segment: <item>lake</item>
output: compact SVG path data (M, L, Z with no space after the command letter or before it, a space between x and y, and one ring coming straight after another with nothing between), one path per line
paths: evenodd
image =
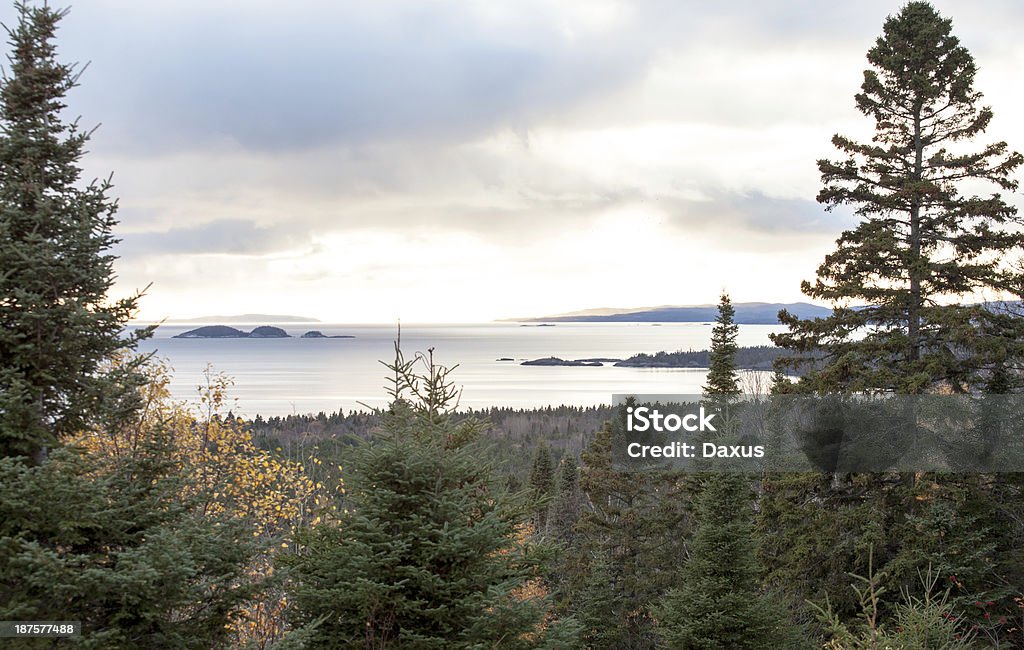
M600 357L625 358L637 353L709 348L712 326L700 323L561 323L550 327L524 326L514 323L462 325L402 325L402 347L407 357L433 347L436 362L457 367L450 376L463 389L460 406L478 408L496 406L531 408L564 404L584 406L611 403L613 393L690 394L699 393L707 372L702 369L656 369L603 367L544 367L519 365L519 361L551 356L572 359ZM167 324L160 327L154 338L140 344L140 349L166 359L174 369L171 391L175 399L195 399L207 364L234 379L231 405L236 414L248 417L326 412L364 408L359 403L377 407L386 405L386 370L379 360L392 360L396 325L275 324L296 338L278 339L175 339L170 337L201 325ZM768 333L785 331L782 325L739 325L738 345L743 346L770 344ZM327 335L353 335L353 339L303 339L298 336L313 328ZM232 325L247 331L256 325ZM763 380L765 373L748 373Z

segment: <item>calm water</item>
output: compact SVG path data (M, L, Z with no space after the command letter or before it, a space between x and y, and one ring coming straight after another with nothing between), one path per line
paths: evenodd
M632 323L566 323L551 327L523 327L517 324L448 325L402 326L402 347L407 355L433 347L438 363L458 366L451 376L463 389L460 405L468 407L508 406L528 408L558 404L587 405L610 403L614 393L698 393L707 372L695 369L651 369L604 367L548 367L520 366L518 361L550 356L572 359L594 357L626 358L636 353L709 348L711 326L697 323L636 324ZM358 409L360 402L373 406L385 405L385 369L378 361L392 359L396 326L331 324L279 324L295 337L312 328L329 335L355 335L353 339L174 339L170 337L199 325L163 325L154 338L142 344L139 349L167 359L175 370L171 390L176 399L195 399L206 365L235 379L230 395L235 413L250 417ZM740 325L738 343L742 346L769 344L768 334L785 329L777 325ZM513 362L496 360L503 357L514 358ZM253 326L236 325L246 331Z

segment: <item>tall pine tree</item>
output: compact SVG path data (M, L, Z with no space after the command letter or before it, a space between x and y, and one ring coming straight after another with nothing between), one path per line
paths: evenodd
M856 228L844 232L819 268L815 283L803 282L803 293L837 307L830 317L804 321L783 310L779 318L791 331L773 336L775 343L801 354L788 359L790 365L804 364L808 355L820 360L803 378L804 387L814 390L878 390L920 394L941 384L957 392L988 384L1007 362L1021 359L1023 322L992 309L956 303L978 299L981 294L1021 297L1023 281L1009 264L1024 246L1016 210L995 193L987 196L963 194L981 183L1006 191L1018 188L1011 175L1024 159L1001 142L970 149L971 140L985 131L993 116L991 108L979 106L982 95L973 88L977 68L971 55L953 34L951 20L943 17L927 2L914 1L886 20L882 34L867 55L870 67L855 99L857 108L876 123L871 143L861 143L837 134L832 141L844 158L818 161L823 185L817 199L829 209L851 205L862 220Z
M944 390L956 392L1012 392L1020 389L1024 320L1000 304L965 304L985 298L1022 296L1022 277L1014 264L1024 246L1018 214L997 192L1018 189L1012 175L1024 161L1003 142L978 146L972 142L987 130L993 115L974 86L977 67L971 54L952 33L952 23L926 2L913 1L885 21L882 34L866 55L870 66L855 100L857 108L874 122L875 132L870 144L833 136L842 159L817 161L823 184L817 200L829 209L850 205L861 219L857 227L843 233L818 270L815 283L803 282L803 293L836 306L832 316L808 321L780 312L790 331L772 339L795 353L782 366L809 366L801 381L786 390L831 392L854 391L914 394ZM995 587L1012 583L999 564L1007 549L1019 544L1020 526L991 513L1014 511L1019 488L1005 476L995 483L983 477L861 474L840 476L779 476L769 480L761 518L775 577L785 584L801 578L804 594L832 589L844 570L864 573L868 548L889 575L888 599L912 584L930 564L967 577L970 591L999 599ZM908 424L915 427L918 416L912 399L907 401ZM973 195L980 188L996 191L988 195Z
M122 414L130 402L136 366L121 363L116 373L103 370L105 359L132 348L147 331L122 336L125 323L136 307L137 296L111 302L106 297L115 277L112 269L116 202L109 198L110 180L82 185L80 163L89 134L61 119L65 94L77 84L74 66L58 62L53 41L58 24L67 12L17 3L18 24L8 31L10 48L9 67L0 85L0 364L0 455L38 456L46 446L94 421L108 411Z

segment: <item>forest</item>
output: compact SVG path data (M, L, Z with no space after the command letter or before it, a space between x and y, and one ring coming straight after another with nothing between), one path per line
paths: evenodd
M20 3L0 96L0 621L4 647L161 648L713 648L941 649L1024 648L1024 473L826 473L621 472L613 465L613 435L625 416L618 407L458 410L458 373L435 362L432 350L408 351L397 341L387 360L389 407L375 411L240 420L227 408L231 379L211 373L195 404L170 399L170 368L135 351L153 329L127 330L142 294L112 300L118 207L109 180L83 180L82 161L92 132L64 118L65 96L80 81L77 69L57 56L56 30L67 11ZM974 85L976 61L932 4L915 0L885 19L854 102L875 131L869 142L834 136L835 159L817 160L823 209L853 208L858 220L801 288L808 297L834 307L829 316L804 319L782 311L774 348L738 349L734 305L723 291L708 352L677 353L672 360L706 365L705 400L729 404L744 394L739 367L773 367L772 394L1005 395L1024 390L1023 221L1002 193L1014 194L1023 157L1003 142L981 143L993 114ZM13 622L79 622L75 634L15 636ZM1000 303L979 303L978 294L1000 296Z

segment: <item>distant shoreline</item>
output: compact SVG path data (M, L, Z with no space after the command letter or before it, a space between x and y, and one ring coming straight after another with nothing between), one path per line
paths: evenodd
M689 351L659 352L654 354L638 353L626 359L605 358L565 359L555 356L523 361L519 365L526 366L571 367L599 367L609 364L615 367L708 369L710 365L710 350L687 350ZM750 346L737 348L735 367L739 370L756 370L771 371L776 359L792 353L785 349L772 346Z

